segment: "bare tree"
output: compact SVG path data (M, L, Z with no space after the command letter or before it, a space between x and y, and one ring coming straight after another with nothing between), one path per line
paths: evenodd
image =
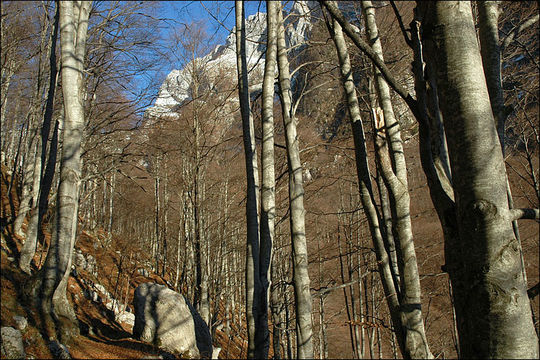
M235 4L236 16L236 48L238 84L243 133L244 149L246 166L247 186L246 212L247 224L246 271L246 309L248 336L248 358L256 358L258 353L256 334L260 325L258 322L261 303L261 297L266 295L261 292L259 251L260 252L258 203L259 205L259 179L255 143L254 130L250 107L246 53L246 34L243 1L237 0Z
M302 164L300 158L298 136L296 126L297 121L292 104L291 79L284 32L282 11L278 11L277 52L277 60L279 72L279 85L281 105L287 152L287 157L289 180L289 195L290 227L293 252L293 278L295 297L297 344L297 359L313 358L312 319L312 300L310 292L310 281L308 269L308 255L305 230L305 222L304 193L302 173Z
M482 68L482 58L477 40L470 2L445 2L422 4L427 14L422 26L433 30L423 36L428 41L432 41L436 50L437 85L445 101L441 102L450 156L456 205L456 219L460 238L452 249L452 262L446 264L452 281L460 344L461 357L530 358L538 357L538 338L534 329L526 286L522 273L519 246L512 227L512 219L535 216L534 212L512 210L508 208L506 176L502 152L487 85Z
M356 96L351 67L347 48L340 25L336 19L328 26L337 51L349 112L353 134L357 172L362 204L367 217L379 264L379 270L391 316L396 332L397 338L404 357L424 357L429 356L429 350L422 349L426 345L424 332L418 332L411 326L406 326L407 319L401 311L407 307L402 307L399 291L401 287L406 288L406 283L401 286L396 282L391 269L391 259L385 246L382 232L379 224L383 223L376 207L371 181L367 155L366 144L358 100ZM389 163L382 166L390 166L387 171L391 172L392 167ZM413 339L417 336L421 336L420 341ZM386 176L395 177L395 175L390 174ZM423 320L416 324L420 326ZM417 305L420 300L417 298ZM409 313L414 309L410 308ZM419 291L418 287L415 291Z
M410 199L407 176L407 171L400 130L400 125L395 117L388 84L378 69L375 67L375 86L384 119L381 123L384 128L385 141L375 141L380 164L379 168L388 191L393 224L392 229L397 246L398 254L397 260L400 273L400 284L401 296L400 310L403 328L405 332L405 345L412 358L422 357L428 358L432 356L430 352L425 333L421 308L421 294L419 274L414 245L410 212ZM371 1L362 1L362 9L366 19L368 39L376 55L384 62L383 54L375 18L375 12Z
M77 230L78 214L79 189L81 174L81 144L84 126L83 96L83 69L86 37L91 1L77 1L76 3L68 2L60 2L61 51L62 59L62 79L65 107L65 116L63 133L63 147L61 161L56 222L50 247L43 267L31 280L27 291L33 299L39 299L41 312L44 318L49 337L56 338L55 334L50 332L55 318L62 342L78 331L77 322L74 311L67 299L66 294L67 281L70 273L72 254Z
M43 116L43 122L41 128L41 150L36 152L37 161L34 172L39 168L39 184L33 187L36 192L36 199L27 230L27 237L23 247L19 261L19 267L25 272L30 273L30 263L34 256L36 249L38 240L42 237L42 225L44 217L48 207L48 198L52 186L56 166L58 141L59 123L57 119L54 126L51 142L49 139L54 110L54 103L58 76L56 50L59 20L59 7L57 4L49 42L49 84L45 109ZM48 154L47 158L47 149L49 149Z
M267 1L267 36L265 65L262 89L262 144L261 155L262 177L260 233L260 252L259 273L262 289L260 312L259 326L256 330L256 338L257 358L267 359L268 355L269 344L268 319L268 303L270 287L269 270L271 263L275 221L275 181L274 158L274 119L273 115L274 97L274 83L276 63L277 7L279 3Z

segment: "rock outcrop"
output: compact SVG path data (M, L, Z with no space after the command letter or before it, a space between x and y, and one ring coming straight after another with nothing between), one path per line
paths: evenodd
M169 289L165 286L152 283L144 283L137 288L134 295L135 323L133 330L134 337L149 343L153 343L161 349L170 352L193 358L210 358L212 354L212 341L208 326L184 296Z
M180 105L191 98L193 83L193 73L195 68L200 81L207 83L207 87L213 89L219 88L219 83L227 79L227 74L232 74L229 80L236 82L236 45L235 28L225 40L225 44L216 46L212 51L205 56L193 59L182 69L175 69L170 72L161 87L154 106L148 109L149 116L161 116L171 114L175 106ZM247 17L245 24L246 30L246 57L248 64L249 89L251 94L261 90L265 59L266 27L266 13L258 12ZM320 8L316 1L295 1L285 22L285 35L288 48L298 49L305 44L311 30L312 24L311 16ZM219 97L220 92L216 90L215 96ZM232 101L238 101L233 95ZM227 94L231 91L227 90Z
M17 329L21 331L21 332L25 330L28 324L28 322L26 318L22 316L15 315L13 318L16 324Z
M80 249L74 249L72 269L73 270L77 269L86 271L92 275L97 276L97 263L95 258L90 254L85 255Z
M12 327L2 327L0 331L1 331L1 355L3 359L19 359L26 358L26 356L23 344L22 335L20 331Z

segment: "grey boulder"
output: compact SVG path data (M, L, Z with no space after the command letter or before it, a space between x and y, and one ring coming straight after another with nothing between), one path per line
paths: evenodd
M13 318L16 324L17 329L18 329L21 331L25 330L28 324L28 322L26 318L22 316L15 315Z
M17 359L26 358L21 332L13 327L2 327L0 331L1 333L1 354L2 358L9 359Z
M162 285L151 283L144 283L137 288L134 295L135 321L133 332L134 337L146 342L151 343L166 351L194 358L210 358L212 354L212 340L208 326L184 296Z

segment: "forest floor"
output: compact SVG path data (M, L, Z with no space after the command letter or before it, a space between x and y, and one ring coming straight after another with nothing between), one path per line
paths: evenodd
M69 283L68 297L74 306L79 322L90 325L93 333L74 337L72 343L67 345L73 358L110 359L138 358L159 355L160 351L152 346L132 338L126 324L118 323L106 316L106 309L103 304L97 304L87 299L82 296L82 289L76 284L76 280L71 276ZM40 359L52 357L45 340L42 336L38 311L25 303L20 292L21 285L29 277L19 270L14 260L13 253L6 251L2 247L1 260L1 326L15 326L15 321L13 317L17 315L25 317L28 321L28 325L23 332L23 340L27 356ZM15 244L20 243L16 239Z
M103 359L142 358L159 358L160 350L151 345L132 338L131 326L117 322L103 303L92 302L83 295L89 281L102 285L120 301L132 307L133 292L139 284L150 281L164 285L172 279L154 274L139 256L146 254L143 249L134 248L129 239L108 238L108 234L100 230L88 231L83 228L74 246L85 254L94 256L98 265L98 277L81 270L77 277L70 276L68 287L68 300L72 302L83 332L67 345L73 358ZM454 358L455 354L451 333L452 318L447 276L439 269L444 262L443 242L439 223L431 202L417 155L410 155L408 159L411 196L411 213L422 284L422 306L426 309L425 320L430 346L438 358ZM28 327L22 332L27 355L36 358L52 358L44 338L37 310L25 304L20 291L28 276L17 268L17 259L24 239L13 234L12 223L7 222L18 209L17 178L13 183L11 197L6 194L11 179L6 168L2 166L1 193L1 273L0 277L1 297L1 326L15 326L14 315L24 316L28 321ZM328 340L331 357L350 357L350 342L344 312L345 306L342 293L338 291L328 297L328 313L335 315L328 324L333 330L329 333ZM520 229L529 287L538 283L539 277L539 223L534 221L520 221ZM232 322L232 329L228 334L218 329L214 334L214 346L221 346L220 358L242 358L246 356L246 341L240 334L246 333ZM517 207L528 207L523 190L527 186L516 174L509 172ZM44 244L39 244L34 261L34 272L44 260L50 234L46 231ZM538 324L540 296L531 301L535 318ZM329 274L338 270L338 264L330 262L324 270ZM148 271L148 276L142 276L136 270L142 264ZM390 349L383 349L386 357Z
M94 302L83 295L89 283L102 284L112 295L114 287L118 288L118 267L122 262L122 253L114 248L103 248L93 245L100 242L100 237L82 230L75 247L85 254L91 254L96 258L98 266L97 277L85 271L78 271L76 277L70 276L68 283L68 299L74 307L81 331L80 335L74 337L70 343L66 344L72 357L80 359L166 358L165 353L152 345L132 338L132 327L128 324L115 321L114 314L101 302ZM53 357L45 339L38 310L28 304L23 297L21 290L24 283L29 277L18 268L17 261L24 239L14 234L12 230L12 223L8 223L12 212L18 210L18 196L15 191L16 180L12 187L11 198L6 195L11 178L7 174L6 169L2 166L1 192L2 196L1 263L0 281L1 295L1 326L17 327L13 316L21 316L27 319L29 325L22 331L24 347L28 358L45 359ZM222 348L220 358L241 357L243 348L245 353L245 340L237 338L233 338L216 329L214 345ZM134 272L129 280L128 292L125 298L129 300L128 306L132 307L133 293L138 285L145 282L165 283L165 279L149 271L147 277ZM45 252L50 240L50 234L46 230L44 244L39 244L32 264L34 272L37 268L36 264L43 264ZM117 299L121 301L125 294L118 292ZM23 226L23 233L26 229L26 222Z

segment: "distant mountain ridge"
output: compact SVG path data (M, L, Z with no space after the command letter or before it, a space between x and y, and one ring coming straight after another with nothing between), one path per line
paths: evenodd
M194 59L181 69L175 69L170 72L161 86L158 96L153 107L148 109L149 114L155 116L165 115L172 112L176 107L191 99L193 91L193 77L194 71L201 72L211 89L222 75L223 71L236 76L236 45L235 28L227 37L225 44L217 46L205 56ZM246 53L248 64L250 92L256 92L260 90L262 85L262 75L264 70L266 43L266 13L258 12L246 18ZM319 6L315 1L296 1L285 21L286 30L286 38L288 47L298 47L308 39L312 25L311 16L311 11Z

